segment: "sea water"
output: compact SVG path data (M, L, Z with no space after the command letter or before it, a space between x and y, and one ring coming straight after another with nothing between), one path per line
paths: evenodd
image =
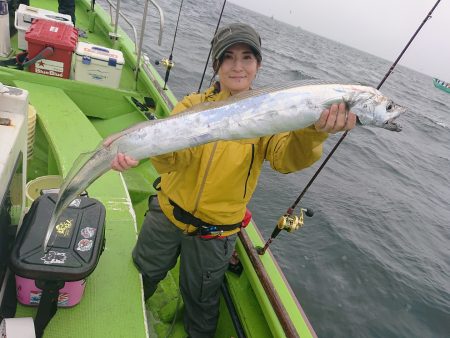
M282 232L270 247L319 337L450 337L450 154L450 95L434 88L431 77L398 65L381 89L384 94L408 108L408 112L398 120L404 129L400 133L360 127L351 131L302 200L302 205L314 209L316 215L306 219L305 227L294 233ZM385 60L231 4L226 4L222 24L240 21L251 23L262 36L263 64L255 83L256 87L293 80L313 78L331 80L341 83L362 83L376 87L391 66L393 60ZM183 6L173 54L174 64L168 83L178 99L198 89L211 41L223 2L214 0L201 1L185 0ZM269 236L278 218L292 203L318 168L320 163L298 173L283 175L275 172L265 165L256 192L250 205L255 220L265 238ZM157 36L149 33L159 27L155 10L150 9L145 40L145 51L153 61L170 55L180 1L158 0L165 13L165 29L162 47L157 46ZM122 8L140 30L142 1L122 0ZM328 153L341 135L332 135L324 144L324 154ZM207 86L212 78L209 65L203 87ZM407 52L415 53L413 44ZM165 69L159 67L160 74L165 75Z

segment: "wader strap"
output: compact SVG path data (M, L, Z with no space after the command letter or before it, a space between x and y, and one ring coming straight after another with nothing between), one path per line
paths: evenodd
M160 185L161 179L161 178L159 175L154 181L152 185L153 187L156 191L160 191L161 189ZM155 194L150 194L148 200L148 209L145 211L144 216L146 216L149 211L151 202L154 199L152 198L156 198L158 196Z
M174 207L173 212L174 218L182 223L189 224L194 226L198 229L191 234L194 235L200 234L201 235L205 235L209 232L224 231L230 231L235 229L241 227L242 222L237 223L233 224L223 225L216 225L205 222L186 211L179 206L173 201L169 199L170 204Z
M161 178L160 176L158 177L154 180L153 184L152 184L155 190L160 191L161 189L160 182L161 184Z

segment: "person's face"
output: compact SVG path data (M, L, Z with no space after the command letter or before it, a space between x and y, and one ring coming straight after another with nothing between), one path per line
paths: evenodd
M260 66L256 58L251 49L247 44L239 43L231 46L225 51L223 61L218 71L219 79L222 90L229 90L231 94L235 94L249 90L258 70Z

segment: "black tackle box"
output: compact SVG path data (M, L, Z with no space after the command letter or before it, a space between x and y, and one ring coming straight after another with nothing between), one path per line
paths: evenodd
M57 200L57 194L51 193L41 195L34 201L21 226L11 256L11 269L18 275L26 278L38 280L69 281L77 281L85 278L94 271L105 243L105 230L104 226L105 216L105 207L98 200L84 196L79 196L64 210L57 223L49 240L46 253L44 252L43 245L49 222Z
M64 210L57 223L49 240L46 251L44 251L43 245L52 213L55 207L58 195L54 193L48 193L40 196L35 200L25 217L15 241L10 259L10 268L17 275L15 279L29 284L34 282L35 286L42 291L38 303L38 308L34 321L36 337L41 338L45 328L57 311L58 305L64 295L59 292L70 289L81 298L83 291L78 288L84 288L84 282L77 283L75 282L83 280L93 272L98 262L105 245L105 207L98 200L84 196L79 196ZM18 299L25 290L17 288ZM64 287L75 283L75 287Z

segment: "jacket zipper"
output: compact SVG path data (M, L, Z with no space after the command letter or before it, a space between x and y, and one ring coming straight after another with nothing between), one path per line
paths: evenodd
M204 188L206 181L212 162L217 146L217 142L216 142L213 147L205 172L204 177L202 181L198 195L196 200L194 209L192 213L194 216L197 209L199 204L200 198L204 189Z
M254 156L255 148L254 144L251 144L252 148L252 153L251 160L247 176L245 183L243 199L244 197L245 199L247 187L248 181L250 176L253 163L254 159Z

